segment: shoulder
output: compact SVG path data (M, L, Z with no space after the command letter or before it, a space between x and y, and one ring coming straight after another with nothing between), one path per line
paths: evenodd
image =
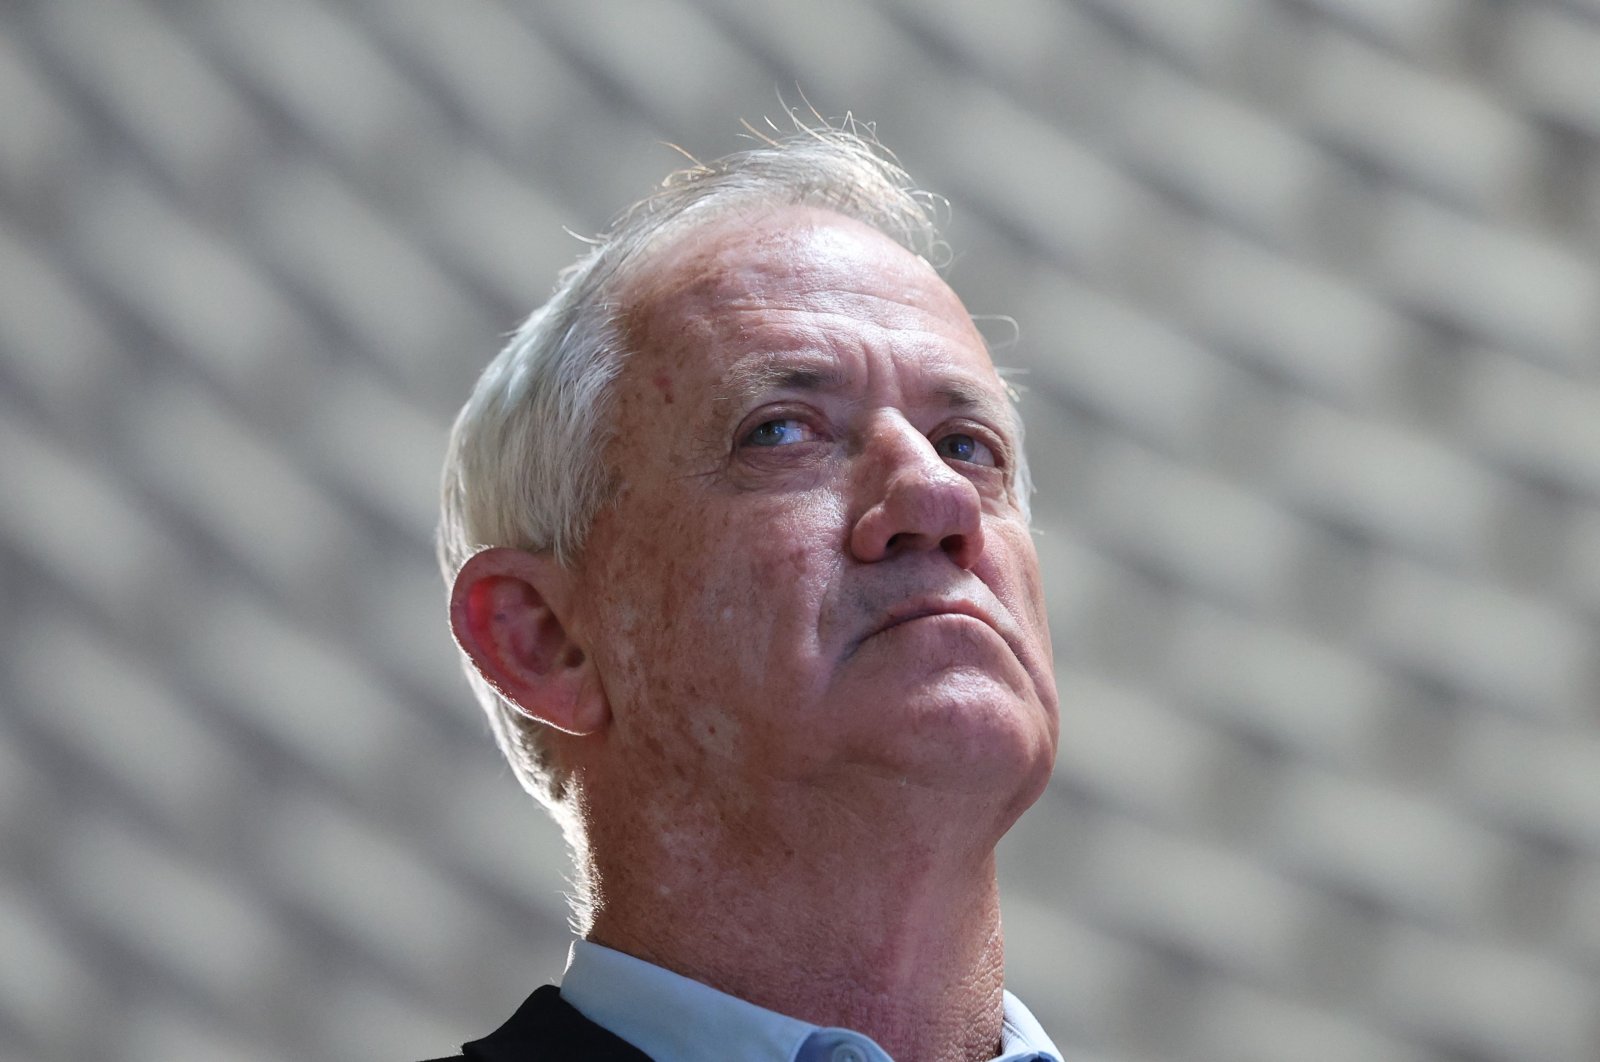
M463 1045L463 1054L431 1062L556 1062L563 1059L581 1059L587 1062L649 1062L648 1056L620 1038L585 1017L562 998L556 985L545 985L534 992L508 1021L490 1035Z

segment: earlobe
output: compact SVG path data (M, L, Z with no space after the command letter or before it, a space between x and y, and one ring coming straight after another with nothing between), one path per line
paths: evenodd
M449 619L456 639L482 677L499 693L534 718L571 734L595 733L609 721L609 708L592 673L587 653L569 627L565 613L570 574L547 556L496 546L477 553L462 566L453 582Z

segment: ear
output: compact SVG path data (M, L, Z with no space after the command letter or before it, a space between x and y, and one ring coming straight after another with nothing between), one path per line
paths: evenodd
M456 574L450 600L450 623L456 639L478 671L494 689L533 718L573 735L588 735L602 729L610 719L610 711L585 652L566 623L572 575L548 556L510 548L492 547L473 555Z

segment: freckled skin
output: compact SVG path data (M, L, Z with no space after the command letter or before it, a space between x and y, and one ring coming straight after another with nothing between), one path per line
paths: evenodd
M609 627L603 605L617 599L648 618L632 648L654 663L636 686L608 680L605 687L626 726L629 705L672 719L727 714L727 729L762 744L760 768L805 771L835 764L836 749L818 747L815 726L827 723L842 734L861 733L860 757L907 770L924 754L937 771L952 766L948 740L931 750L910 749L873 723L876 718L898 727L907 720L883 709L898 699L914 715L918 706L905 687L919 678L902 654L885 654L880 666L838 667L841 645L884 608L911 594L982 582L1015 620L1029 658L994 664L996 686L1026 701L1041 744L1053 745L1054 706L1047 631L1031 541L1010 496L983 498L985 554L969 576L936 551L904 555L873 566L849 557L850 524L871 501L878 467L903 457L891 447L858 438L839 443L848 453L819 474L751 473L729 460L737 423L689 397L712 393L732 360L758 347L774 318L790 331L841 330L837 316L877 315L887 322L860 336L827 338L865 380L851 419L867 423L885 411L915 433L899 409L923 358L967 359L997 394L1002 388L959 301L927 266L878 235L841 221L829 229L759 231L722 245L696 239L660 263L626 318L632 351L617 390L618 437L607 455L623 482L622 494L598 519L589 547L596 627ZM882 294L856 276L857 262L839 263L841 245L862 257L877 255L867 279L889 278ZM987 769L1016 766L1009 747L992 763L976 748L977 788L993 789ZM675 391L687 400L669 410L662 404ZM792 344L792 335L764 337ZM930 449L916 460L937 461ZM719 619L731 607L737 621Z
M598 878L605 883L592 937L791 1014L867 1029L912 1057L986 1057L998 1027L1000 952L992 847L1047 782L1057 743L1056 697L1037 557L1004 468L953 457L937 448L972 436L1001 462L1014 444L1002 386L962 305L932 269L874 230L822 210L794 208L712 223L663 250L621 301L630 353L615 387L616 436L605 454L620 490L595 521L578 570L572 630L585 646L611 708L612 724L595 738L560 737L558 746L581 788ZM989 618L943 613L880 629L904 602L928 598L969 600ZM773 381L741 390L756 368L794 363L833 374L825 387ZM832 965L883 971L883 984L855 985ZM758 954L784 958L791 972L751 967ZM785 444L766 446L758 426L776 423ZM976 407L953 402L950 390L978 396Z

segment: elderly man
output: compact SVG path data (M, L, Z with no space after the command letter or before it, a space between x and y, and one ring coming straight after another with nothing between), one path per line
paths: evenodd
M465 1047L464 1059L1059 1060L1027 1009L1005 991L994 846L1047 784L1057 743L1057 709L1044 601L1029 527L1020 420L966 310L928 261L940 250L929 202L875 144L846 130L807 130L671 177L578 262L484 374L454 429L445 480L440 558L451 585L450 622L502 746L521 780L562 822L577 862L577 940L561 986L540 988L502 1029Z

